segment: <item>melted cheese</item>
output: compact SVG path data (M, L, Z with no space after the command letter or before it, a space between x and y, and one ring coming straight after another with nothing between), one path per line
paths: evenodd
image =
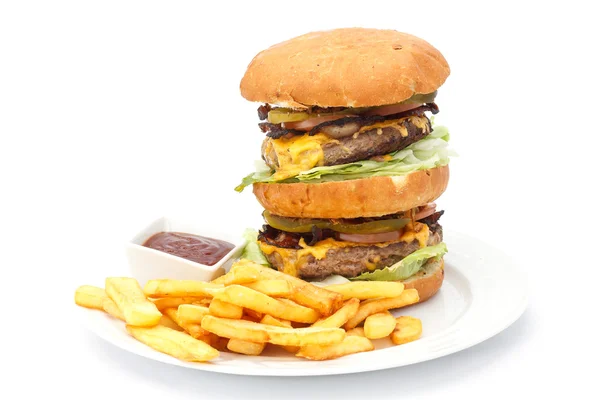
M405 228L400 240L409 243L415 240L419 241L419 246L422 248L427 246L428 241L430 233L428 226L422 223L415 222L409 224Z
M265 154L270 154L273 150L277 156L277 162L279 166L273 176L274 180L284 180L298 175L300 172L309 170L316 166L320 165L324 157L322 146L328 143L339 143L339 141L321 133L310 136L307 134L287 138L271 139L266 142ZM361 127L352 137L357 138L359 134L373 129L377 129L377 135L383 134L383 128L390 127L394 127L400 131L401 136L405 137L408 136L408 130L401 121L407 120L422 130L429 130L429 126L426 117L412 116L400 119L384 121Z
M279 167L273 176L274 180L282 180L296 176L301 172L308 170L318 165L323 159L323 154L322 145L329 142L336 142L338 141L323 134L317 134L313 136L306 135L296 136L289 138L272 139L268 141L266 151L267 155L271 149L276 153Z
M304 238L300 240L299 245L303 248L299 249L287 249L267 244L261 241L258 242L262 252L267 255L275 253L279 255L283 264L283 272L293 276L298 276L298 269L307 262L309 256L313 256L316 260L320 260L326 257L328 250L334 249L362 246L376 246L382 248L394 243L401 242L411 243L416 239L419 243L420 247L426 247L429 237L429 230L427 225L417 222L408 225L398 241L394 241L371 244L340 241L330 238L317 242L314 246L310 246L305 243ZM380 261L379 255L371 261L367 260L366 266L370 270L376 269L376 263Z

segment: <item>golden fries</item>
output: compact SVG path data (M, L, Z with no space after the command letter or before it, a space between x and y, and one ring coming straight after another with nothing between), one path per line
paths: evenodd
M175 330L179 331L183 331L185 330L178 325L168 316L164 314L163 314L159 322L159 325Z
M240 306L223 301L218 298L214 298L210 304L209 308L209 313L214 316L226 318L237 319L241 319L243 314L244 309Z
M181 304L177 309L177 315L179 320L188 323L201 324L202 319L205 315L209 314L209 308L205 306L200 305L188 304Z
M365 335L364 328L362 327L356 327L346 331L346 335L349 336L359 336L366 337Z
M402 316L397 318L396 319L396 325L394 330L391 334L390 337L393 343L397 345L403 344L419 339L422 333L422 325L421 320L413 317L407 316Z
M389 311L419 302L419 295L416 289L405 289L401 282L352 282L324 288L247 260L240 260L232 266L230 271L211 282L163 279L151 280L142 288L134 278L106 278L105 288L83 285L75 290L75 303L83 307L102 310L114 317L125 321L127 330L137 340L156 350L185 361L209 361L219 356L219 351L258 356L263 353L267 343L278 346L299 357L314 360L327 360L375 349L372 340L388 337L396 345L419 339L422 333L421 320L409 316L394 318Z
M366 337L370 339L379 339L388 336L393 332L396 325L396 321L394 317L388 311L387 311L369 315L365 320L364 325L364 332Z
M313 360L326 360L338 358L347 355L361 352L370 351L374 349L372 342L367 338L359 336L346 336L341 343L326 346L318 345L311 345L302 347L296 355L302 357Z
M223 291L215 295L215 299L221 300L227 303L233 304L262 313L289 320L299 322L312 323L316 321L319 317L318 313L314 310L294 303L272 298L264 294L240 285L232 285L226 287Z
M258 281L260 276L258 272L253 269L249 268L245 268L244 263L240 261L233 265L229 272L213 280L212 283L221 284L227 286L235 284L245 284Z
M208 332L202 328L200 324L190 323L179 318L177 309L173 308L168 308L163 311L165 314L193 338L202 340L206 342L208 341Z
M351 329L357 326L367 318L368 316L376 313L407 306L419 302L419 297L417 289L408 289L403 291L400 296L393 298L388 298L369 300L362 303L359 307L358 311L355 316L350 319L344 326L346 330Z
M265 315L260 321L261 324L276 326L287 328L292 328L292 325L290 321L278 319L269 315ZM301 347L295 346L282 346L282 348L291 353L296 354Z
M158 351L172 356L185 361L199 362L208 361L218 357L220 352L203 342L195 339L186 334L160 325L149 328L136 327L127 324L127 331L135 338L139 341Z
M242 285L272 297L283 297L290 296L292 292L293 288L291 284L285 280L274 279L276 280L262 280Z
M250 309L244 308L244 317L247 317L244 319L251 320L257 322L261 320L262 319L264 315L261 313Z
M358 281L341 284L331 285L326 287L326 289L341 294L345 300L352 298L356 298L360 300L379 298L388 298L400 296L404 289L404 285L400 282L372 281Z
M155 305L146 298L138 282L132 278L119 278L115 277L106 279L105 286L107 295L115 302L119 309L123 314L128 325L145 327L154 326L158 324L162 315Z
M257 343L236 339L229 339L227 346L227 349L233 352L239 353L241 354L252 355L256 356L261 354L265 347L265 343Z
M201 304L202 299L191 297L166 297L162 298L152 299L153 302L160 311L161 311L167 308L176 308L183 304Z
M107 296L107 297L103 299L103 310L110 315L114 317L123 321L125 321L125 319L124 315L118 307L114 301Z
M75 294L75 303L80 306L93 309L104 310L103 305L104 299L108 297L104 289L98 287L87 285L83 285L76 289Z
M185 280L170 280L163 279L159 280L151 280L147 282L144 288L145 296L158 298L163 297L212 297L212 294L225 286L208 282Z
M248 274L254 272L259 280L280 279L286 280L291 283L294 289L289 298L301 305L314 309L324 316L330 315L342 306L343 298L340 294L329 291L287 274L259 265L248 260L242 259L236 263L237 273L241 273L241 270L249 269Z
M268 325L284 327L292 327L292 325L290 321L278 319L269 315L264 315L264 316L260 321L260 323Z
M355 298L352 298L345 303L343 307L342 307L330 316L324 319L319 320L312 325L314 327L321 327L338 328L342 327L345 323L357 313L360 303L359 299Z
M208 315L202 320L202 328L219 336L238 339L260 343L265 342L286 346L303 346L314 344L325 345L339 343L344 339L345 333L342 329L330 328L285 328L257 323L241 320L234 320L215 317Z

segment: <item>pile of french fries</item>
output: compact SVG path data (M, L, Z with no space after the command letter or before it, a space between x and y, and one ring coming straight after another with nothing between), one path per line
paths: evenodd
M158 351L185 361L202 362L213 360L223 351L255 356L261 354L268 345L280 346L296 356L312 360L326 360L375 349L372 340L389 337L392 343L398 345L417 340L422 334L421 320L408 316L394 317L389 311L419 302L418 292L414 289L404 289L403 283L361 281L328 286L323 288L294 277L243 259L235 263L229 272L211 282L172 280L151 280L142 288L134 278L107 277L104 289L91 286L81 286L75 292L75 303L81 306L101 310L125 322L128 333L139 341Z

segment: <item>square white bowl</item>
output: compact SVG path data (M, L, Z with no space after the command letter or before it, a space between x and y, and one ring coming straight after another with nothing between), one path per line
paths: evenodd
M246 244L241 232L236 235L218 231L206 226L200 227L186 222L170 219L166 217L161 217L150 224L136 235L126 245L126 252L130 275L138 281L143 287L148 280L157 279L195 280L208 281L214 279L228 271L232 264L241 254ZM160 232L179 232L193 234L226 241L236 246L218 262L214 265L208 266L160 251L143 246L144 242L153 235Z

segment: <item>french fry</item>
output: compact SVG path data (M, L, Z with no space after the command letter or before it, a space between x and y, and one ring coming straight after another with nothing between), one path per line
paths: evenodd
M260 320L260 323L268 325L283 327L287 327L291 328L292 326L290 321L279 319L267 314Z
M422 325L421 320L413 317L407 316L402 316L397 318L396 319L396 325L394 330L390 336L391 339L394 344L399 345L414 341L420 338L422 333Z
M233 352L242 354L249 355L257 356L261 354L265 347L265 343L257 343L236 339L229 339L227 346L227 349Z
M203 305L208 307L210 304L212 300L212 298L202 298L192 304L194 304Z
M247 287L272 297L283 297L290 296L292 292L293 288L291 284L287 281L282 279L275 279L271 280L262 280L250 283L243 284L243 286Z
M229 350L227 347L230 339L228 338L220 337L212 333L209 333L209 344L214 348L220 351L228 352Z
M261 320L263 318L264 314L257 312L257 311L245 308L244 309L244 313L248 318L249 319L254 321L257 322Z
M311 284L300 279L273 269L267 268L243 258L232 267L240 271L247 270L248 275L253 271L259 280L272 279L281 279L286 280L291 283L294 289L289 298L299 304L318 311L321 315L326 316L330 315L343 305L343 297L339 294Z
M362 302L355 316L350 319L343 327L347 330L351 329L357 326L362 322L370 315L389 310L403 307L419 302L419 297L417 289L405 289L400 296L393 298L374 299Z
M349 336L359 336L366 337L365 335L364 328L362 327L356 327L346 331L346 335Z
M227 303L233 304L265 314L268 314L280 318L298 322L313 323L320 317L315 310L301 306L285 299L275 299L247 287L239 285L232 285L226 287L223 291L215 295L215 299L221 300Z
M83 285L76 289L75 294L75 303L80 306L93 309L104 310L103 303L104 299L108 297L104 289L98 287L87 285Z
M396 319L387 311L369 315L365 320L364 325L364 332L366 337L370 339L379 339L388 336L393 332L396 325Z
M103 301L103 308L105 312L114 317L123 321L125 321L125 318L123 314L114 301L107 296Z
M216 284L208 282L188 280L175 280L162 279L158 280L149 280L144 287L144 292L146 296L155 298L166 297L212 297L215 292L224 287L223 285Z
M277 326L287 328L291 328L292 326L291 322L286 320L282 320L271 316L267 314L261 319L260 323L268 325ZM300 347L296 346L282 346L285 350L293 354L297 353Z
M178 325L168 316L164 314L163 314L159 322L159 325L178 331L183 331L185 330Z
M162 311L186 332L191 336L195 338L203 341L208 342L208 332L202 328L200 324L196 324L181 320L178 315L177 309L173 308L169 308Z
M127 324L127 331L136 339L141 342L158 351L172 356L181 360L195 362L202 362L211 360L219 356L219 352L211 346L184 333L160 325L149 328L131 326Z
M234 284L245 284L257 281L260 274L253 270L248 268L241 268L234 264L228 273L217 278L212 281L212 283L221 284L227 286Z
M326 346L318 345L312 345L301 347L296 356L314 360L328 360L338 358L347 355L361 352L370 351L374 349L372 342L367 338L359 336L346 336L341 343Z
M344 339L345 335L344 330L336 328L286 328L268 325L241 320L235 320L216 317L209 315L202 320L202 328L219 336L261 343L267 342L284 346L304 346L312 344L325 345L339 343Z
M123 314L128 325L145 327L154 326L158 324L162 315L155 305L146 298L137 280L130 278L123 278L114 277L106 279L105 286L107 295L115 302L119 309Z
M152 301L160 311L161 311L167 308L176 308L183 304L201 304L201 299L193 297L165 297L163 298L152 299Z
M225 318L238 319L242 318L244 308L234 304L228 303L217 298L214 298L210 304L209 308L209 313L214 316L221 317Z
M345 300L352 298L358 298L359 300L363 300L377 298L388 298L400 296L404 289L404 285L400 282L372 281L355 281L357 282L352 282L327 286L326 289L341 294Z
M202 319L205 315L209 314L209 308L205 306L200 305L188 304L182 304L178 306L177 311L178 320L188 323L200 324Z
M315 327L341 328L346 322L356 314L359 308L360 302L358 298L352 298L345 303L342 307L329 317L319 320L311 326Z

